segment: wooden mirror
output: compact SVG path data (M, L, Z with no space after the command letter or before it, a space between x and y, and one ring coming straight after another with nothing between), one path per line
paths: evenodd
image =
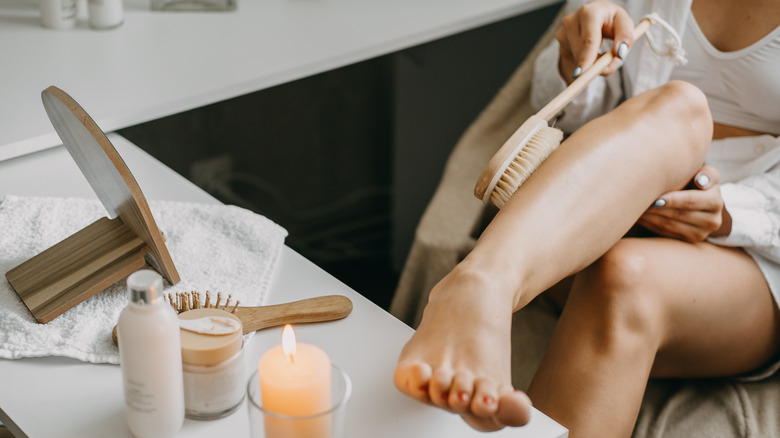
M47 323L64 312L142 267L148 262L172 284L178 283L180 278L165 244L164 237L156 225L146 200L131 172L105 134L76 101L57 87L51 86L42 92L43 104L50 120L64 144L111 217L102 218L8 272L6 278L39 323Z

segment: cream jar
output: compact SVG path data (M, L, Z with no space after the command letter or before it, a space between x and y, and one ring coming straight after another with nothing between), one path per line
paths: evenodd
M245 394L245 371L244 366L242 329L240 320L234 315L224 310L212 308L200 308L187 311L179 314L180 324L185 410L186 417L200 420L221 418L232 413L240 406Z

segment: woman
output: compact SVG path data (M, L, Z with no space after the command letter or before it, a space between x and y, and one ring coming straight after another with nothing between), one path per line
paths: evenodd
M773 373L780 350L780 167L780 80L780 1L658 0L630 1L621 6L605 1L571 5L552 47L539 56L534 82L534 100L540 107L593 63L603 39L613 39L613 52L625 58L614 63L564 110L556 125L572 133L558 150L529 178L484 231L472 252L432 290L420 326L400 355L394 381L401 391L419 400L459 414L475 428L488 431L528 422L530 398L511 387L510 337L511 315L547 289L563 309L543 362L527 393L537 408L570 429L570 436L630 436L649 377L749 376L758 379ZM633 43L633 23L649 12L657 12L680 35L691 60L679 67L652 53L645 42ZM637 223L654 234L651 238L624 237Z

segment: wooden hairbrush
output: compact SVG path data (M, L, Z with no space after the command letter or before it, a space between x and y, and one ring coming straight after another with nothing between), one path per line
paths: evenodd
M353 304L349 298L339 295L332 295L310 298L276 305L245 307L239 306L239 302L231 303L233 297L229 295L223 304L221 293L217 294L216 300L212 300L211 294L207 291L204 304L200 302L201 293L195 292L185 292L187 293L168 294L165 299L178 313L197 308L219 308L235 314L242 323L244 334L263 329L282 325L288 323L295 324L330 321L344 318L352 312ZM117 330L116 325L112 332L112 339L117 343Z
M527 120L516 130L491 159L479 177L474 192L476 197L486 203L492 203L501 209L520 186L560 144L563 138L562 131L548 125L548 120L552 119L613 61L614 56L611 50L599 57L589 69L584 72L563 91L538 112ZM655 15L654 14L639 21L634 31L635 40L642 36L655 20Z

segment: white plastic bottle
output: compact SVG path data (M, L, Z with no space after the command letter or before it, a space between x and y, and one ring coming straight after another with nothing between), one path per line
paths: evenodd
M90 27L94 29L112 29L118 27L123 23L124 19L123 5L122 0L88 0L88 10Z
M177 315L171 306L164 301L162 277L153 270L140 270L130 275L127 280L129 303L121 312L118 325L118 341L125 399L125 412L128 425L132 433L138 438L158 438L173 437L181 428L185 416L180 330Z
M41 22L44 27L54 29L70 29L74 28L76 24L77 12L76 0L39 0L40 14Z

